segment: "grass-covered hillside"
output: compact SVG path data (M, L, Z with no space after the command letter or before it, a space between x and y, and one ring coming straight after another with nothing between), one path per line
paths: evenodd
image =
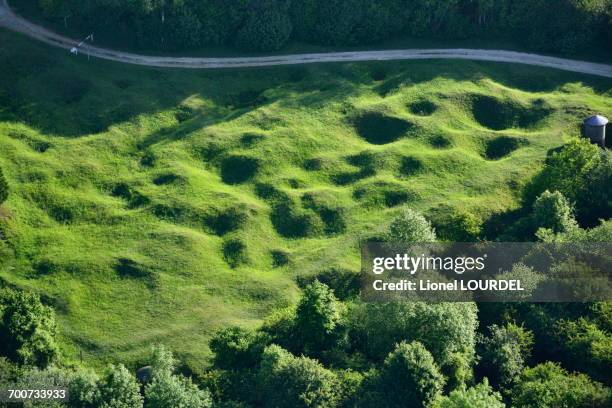
M10 197L0 210L0 278L9 284L34 290L58 312L64 355L97 366L107 359L138 363L153 343L164 343L193 367L206 362L208 337L215 329L232 324L255 326L272 308L295 302L300 280L336 267L357 273L359 264L358 240L377 236L402 206L410 206L428 215L441 205L469 212L482 223L494 213L518 206L518 190L540 166L548 151L577 133L581 119L594 112L612 116L612 81L532 67L459 61L439 61L336 64L270 69L195 71L148 69L74 57L0 30L0 165L10 186Z

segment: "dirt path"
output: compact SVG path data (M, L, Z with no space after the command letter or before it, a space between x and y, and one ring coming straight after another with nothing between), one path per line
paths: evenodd
M340 52L286 55L263 57L208 58L146 56L96 47L89 47L90 56L125 63L158 67L191 68L197 69L214 68L238 68L264 66L301 64L311 63L426 59L459 59L516 63L553 68L568 71L612 78L612 65L565 59L511 51L472 49L416 49ZM6 0L0 0L0 26L15 31L53 46L69 50L77 44L75 40L62 36L30 22L15 14L8 5ZM87 54L86 49L80 49L81 54Z

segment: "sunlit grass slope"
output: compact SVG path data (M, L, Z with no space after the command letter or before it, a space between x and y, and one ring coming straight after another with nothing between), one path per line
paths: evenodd
M525 66L452 61L365 63L248 70L190 71L149 69L78 58L0 31L0 163L11 185L11 196L0 213L0 276L6 283L38 291L58 311L64 355L95 366L112 359L137 364L152 343L164 342L194 369L204 366L208 354L207 339L216 328L227 324L256 325L271 308L293 303L297 295L297 277L314 275L331 267L359 270L358 240L378 235L403 204L426 212L442 204L472 212L480 219L517 205L517 190L539 167L549 149L556 147L577 131L581 119L594 111L612 116L611 82Z

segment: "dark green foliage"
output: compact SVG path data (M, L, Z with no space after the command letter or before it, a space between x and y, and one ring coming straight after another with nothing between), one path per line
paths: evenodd
M106 374L101 380L99 384L99 393L96 406L119 408L138 408L143 406L143 399L140 393L140 389L135 377L122 365L110 366Z
M505 408L506 406L502 401L501 395L493 390L485 379L483 382L467 389L460 389L452 391L449 395L439 398L432 404L431 408Z
M443 204L430 210L428 215L439 239L444 241L467 242L472 242L477 240L480 235L482 222L472 213L464 211Z
M133 209L144 206L150 203L150 200L145 196L139 192L131 188L128 184L124 183L120 183L112 188L111 194L116 197L119 197L125 200L128 204L128 208Z
M612 402L610 390L591 380L585 374L570 374L555 363L548 362L525 370L518 381L516 386L512 389L512 401L514 406L533 408L608 408Z
M481 339L480 344L480 355L481 359L479 366L480 375L489 379L494 386L510 387L522 372L531 353L531 349L533 342L533 335L521 327L513 324L509 324L503 327L493 325L489 327L489 335Z
M300 349L305 351L307 354L316 355L335 346L340 341L343 334L343 305L338 301L333 293L328 286L322 283L315 281L304 289L303 296L296 309L295 326L295 333L296 337L300 342Z
M273 267L281 267L286 265L289 264L290 260L290 255L288 252L281 250L271 250L270 253L272 257L272 261Z
M31 292L9 290L0 294L0 340L2 345L0 352L7 357L18 364L31 365L43 368L55 361L58 356L58 349L56 343L57 330L54 311L49 307L41 304L39 297Z
M264 350L259 376L262 400L260 406L274 408L334 408L337 404L337 393L338 379L334 373L326 369L315 360L305 357L296 357L279 346L273 345Z
M159 186L160 185L164 185L171 184L177 182L181 180L181 177L175 174L169 173L165 174L163 174L155 178L153 181L154 184Z
M429 140L428 140L432 147L440 149L447 148L451 147L453 143L449 136L443 135L439 134L441 135L435 135L429 138Z
M324 224L324 232L327 234L337 234L345 232L347 227L346 212L344 208L337 204L332 196L323 193L319 194L313 192L305 194L302 198L303 206L308 209L311 209L317 213Z
M532 218L536 228L543 228L554 233L562 233L567 232L577 227L576 222L573 216L573 210L570 204L564 196L557 191L553 192L546 190L536 199L533 205L533 209Z
M588 374L593 378L609 385L612 380L612 374L609 369L612 365L612 334L604 328L602 328L592 321L584 318L576 320L560 320L555 326L555 331L561 351L561 360L568 366L572 368ZM612 316L608 310L603 316L608 319Z
M263 51L275 51L280 49L286 44L290 37L292 29L292 23L286 11L287 1L282 1L264 3L252 8L247 14L246 19L242 27L238 32L236 36L236 45L241 48L248 50ZM283 3L285 7L280 7Z
M151 365L152 371L152 378L146 383L144 391L145 397L145 408L152 408L181 407L190 408L212 408L212 401L208 390L200 390L190 379L178 374L174 374L176 362L171 352L167 351L163 346L154 346Z
M298 282L302 287L312 283L316 280L326 285L333 290L335 296L342 301L356 297L359 293L361 285L360 273L341 268L330 268L322 271L311 277L303 278L304 277L298 278Z
M204 1L188 0L174 3L158 2L110 2L103 0L80 2L69 0L37 0L44 15L54 21L70 15L70 24L84 32L93 29L104 39L115 41L119 39L137 46L172 50L235 43L250 50L275 50L284 45L289 38L318 44L347 45L372 43L402 35L414 37L460 39L465 38L512 39L531 49L569 53L576 52L592 44L605 43L606 35L610 38L610 14L607 0L562 0L552 4L545 0L504 0L500 1L422 0L407 2L392 0L373 2L366 0L311 0L297 1L275 0L258 1L244 0L212 0ZM555 12L555 18L549 18L551 12Z
M389 355L385 360L377 382L378 397L374 402L375 406L388 407L425 408L439 396L444 386L444 378L428 350L419 342L406 343L402 341Z
M9 190L8 183L5 178L1 168L0 169L0 204L2 204L8 197Z
M210 341L210 348L214 355L214 360L215 367L227 370L238 370L256 367L261 359L264 348L268 346L270 340L268 336L264 333L236 327L229 327L219 331L214 335Z
M612 175L612 158L609 151L602 151L596 146L591 144L585 139L577 139L568 143L561 149L552 153L546 160L544 168L531 182L525 189L524 199L526 204L530 204L542 193L546 190L559 192L575 205L576 217L581 226L595 226L600 219L610 219L612 212L610 190L605 180L609 180Z
M431 352L434 358L453 386L463 382L471 377L471 365L474 359L476 338L477 317L475 305L470 303L450 303L428 304L417 302L402 302L398 301L379 304L360 304L350 308L348 313L349 339L354 348L374 359L380 361L401 341L419 341Z

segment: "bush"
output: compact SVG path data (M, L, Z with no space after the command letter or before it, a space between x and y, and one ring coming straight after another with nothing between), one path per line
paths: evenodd
M592 381L585 374L570 374L558 365L552 362L548 362L525 370L512 390L512 405L527 408L602 408L609 407L612 402L610 391L600 384Z
M464 210L460 210L446 205L441 205L431 210L429 217L439 239L447 241L464 242L473 242L477 240L480 235L482 222L473 214Z
M427 242L436 242L436 237L435 232L429 222L423 216L411 209L405 208L391 223L387 235L388 242L405 242L403 243L414 242L420 243Z
M295 326L296 336L301 341L300 348L307 354L312 354L316 355L335 346L342 334L343 305L336 298L332 291L324 284L316 281L305 288L301 299L296 310Z
M338 379L334 373L326 369L315 360L305 357L296 357L287 351L276 345L271 345L264 350L259 376L262 401L261 406L273 408L334 408L337 404L337 393Z
M444 385L444 378L436 365L432 356L422 344L418 342L407 343L401 342L385 360L378 381L379 394L382 398L383 406L389 407L422 408L426 407L440 395Z
M605 180L609 180L612 176L612 158L609 151L603 151L585 139L577 139L568 143L561 149L554 152L547 158L543 169L526 187L524 195L524 201L526 205L531 205L539 195L546 191L557 191L575 205L576 217L581 226L594 226L598 224L600 219L609 219L612 214L610 190Z
M56 343L57 330L54 311L49 307L42 305L39 296L30 292L18 291L9 291L8 295L3 298L1 306L2 318L0 326L0 338L2 346L1 352L14 361L20 364L33 365L42 368L46 367L58 357L58 349Z
M478 325L476 304L470 303L446 303L428 304L420 302L408 302L396 301L382 304L362 304L353 306L348 312L349 339L353 348L376 360L381 360L400 342L420 341L430 351L435 360L449 380L451 386L459 385L471 377L471 366L474 360L476 339L476 329Z
M140 388L135 378L123 365L113 366L111 365L106 374L99 384L99 394L96 406L102 408L138 408L143 406L143 399L140 393Z
M432 404L431 408L505 408L501 395L490 387L486 379L482 383L466 389L461 389L453 391L447 396L442 397L438 399Z
M264 333L236 327L229 327L216 332L210 341L210 348L214 355L214 363L215 367L228 370L236 370L250 368L254 368L259 362L264 349L270 342L269 336Z
M165 374L154 375L150 383L145 386L146 408L165 408L169 407L186 408L208 408L212 407L212 400L209 393L200 389L189 379L182 376Z
M601 329L595 323L584 318L573 321L571 320L560 320L555 326L555 330L561 351L562 360L566 366L579 370L588 374L596 380L608 383L612 382L612 374L609 369L612 365L612 335Z
M502 327L495 325L489 327L490 336L482 339L480 343L481 349L480 355L481 359L479 366L481 370L481 375L488 378L494 385L506 387L510 386L522 372L525 366L525 363L531 352L531 348L533 341L533 335L519 326L513 324Z
M546 190L534 202L532 215L535 228L542 228L550 231L554 233L565 233L577 227L576 221L573 216L573 210L570 204L564 196L557 191L553 192Z

